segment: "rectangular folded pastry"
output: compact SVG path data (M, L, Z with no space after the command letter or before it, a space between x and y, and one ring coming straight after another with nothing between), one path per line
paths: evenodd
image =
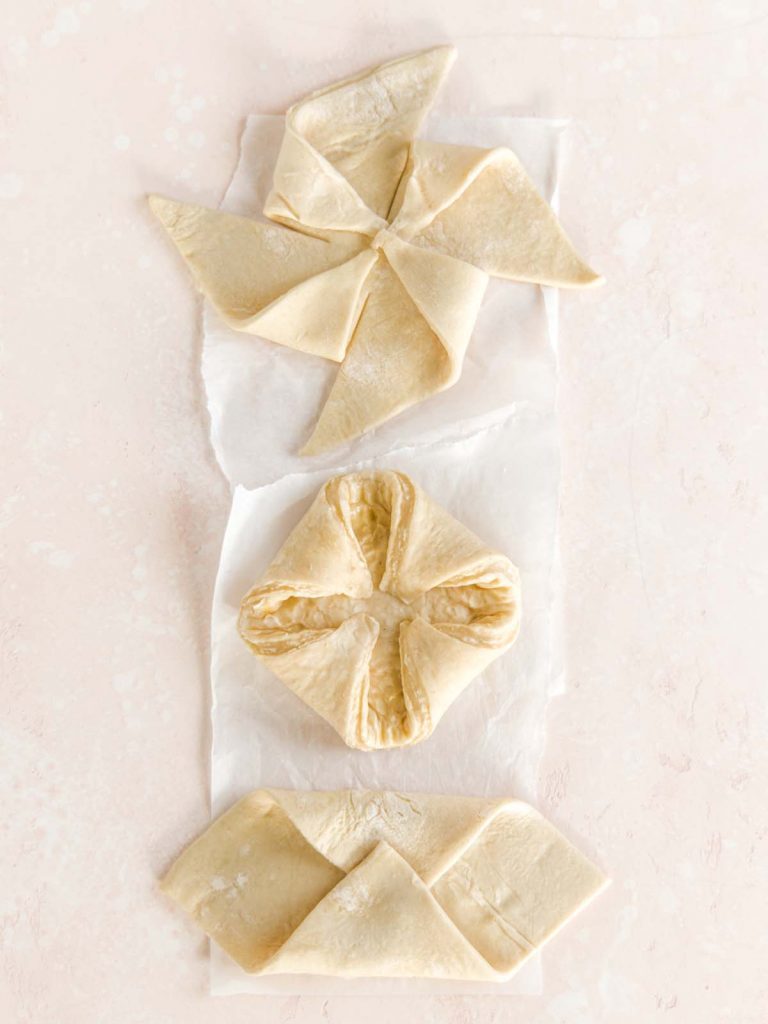
M366 791L309 792L259 790L242 799L210 826L175 862L161 885L245 971L263 974L311 974L347 977L424 977L502 982L606 884L604 875L535 810L520 801Z

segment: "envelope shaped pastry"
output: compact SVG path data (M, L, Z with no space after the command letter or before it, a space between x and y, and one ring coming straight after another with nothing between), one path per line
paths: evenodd
M478 538L436 504L404 474L388 471L371 471L338 476L323 487L262 578L242 600L238 630L255 654L292 690L331 724L349 746L367 750L413 744L429 736L452 701L478 673L514 641L520 624L519 573L507 558L487 548Z
M287 111L285 134L264 212L272 224L154 196L149 202L189 266L200 289L233 328L342 364L304 453L314 454L348 441L457 381L489 275L562 287L588 287L601 280L577 254L547 203L537 192L514 153L507 149L483 149L416 140L415 136L456 54L452 47L440 47L396 60L310 95Z
M244 970L255 973L383 977L425 977L502 982L606 884L605 876L537 812L521 801L363 791L313 792L259 790L239 801L185 851L170 870L161 885Z

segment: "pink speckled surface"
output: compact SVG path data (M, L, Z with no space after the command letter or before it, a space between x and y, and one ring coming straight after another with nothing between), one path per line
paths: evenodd
M765 404L768 235L765 217L768 8L763 0L569 0L424 0L420 2L129 0L57 4L4 3L0 208L3 212L1 591L2 739L0 886L3 956L0 1020L23 1024L145 1024L358 1022L634 1024L658 1019L691 1024L763 1024L768 1014L765 868L768 833L764 622L768 611ZM562 198L562 217L610 282L601 292L567 296L562 308L563 550L569 584L566 603L570 689L552 708L539 807L615 876L613 888L545 952L545 992L519 1001L470 997L417 1001L207 996L206 943L154 890L154 878L207 820L207 622L211 588L230 496L210 453L198 374L199 308L185 274L144 207L149 189L218 202L234 165L240 126L249 111L277 112L309 89L375 61L442 40L457 42L461 56L441 100L445 113L510 112L574 117Z

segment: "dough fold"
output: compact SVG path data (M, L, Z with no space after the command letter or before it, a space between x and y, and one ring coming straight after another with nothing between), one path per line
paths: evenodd
M430 735L449 706L475 676L514 642L521 622L519 573L507 558L489 549L402 473L369 470L329 480L240 608L239 632L251 649L287 686L331 725L349 746L369 750L413 744Z
M316 454L347 442L458 381L488 275L562 287L587 287L602 280L581 259L511 150L485 150L414 139L455 57L454 48L444 46L400 58L312 94L288 110L284 137L264 211L271 224L152 196L150 203L194 274L196 283L232 327L343 364L302 454Z
M606 884L605 876L536 811L520 801L366 791L309 792L258 790L234 805L183 853L165 876L161 887L246 971L263 974L313 974L349 977L429 977L502 982Z

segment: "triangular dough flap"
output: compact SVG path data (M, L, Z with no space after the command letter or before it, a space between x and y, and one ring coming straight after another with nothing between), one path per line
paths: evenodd
M412 241L467 262L495 276L562 287L584 287L602 283L602 279L581 259L560 225L554 213L538 192L515 155L510 150L498 149L489 152L469 174L466 187L459 189L450 203L446 205L415 236ZM440 181L432 180L429 184L423 183L421 189L439 191ZM421 171L430 180L431 169L428 161Z
M365 297L365 285L376 256L365 250L339 266L317 274L294 287L246 324L239 325L240 329L291 348L338 362L343 360Z
M477 839L433 887L434 896L463 933L498 972L509 973L536 948L540 947L607 884L605 876L540 814L525 803L511 800L479 835Z
M265 203L264 212L266 216L311 234L312 230L357 232L363 234L372 234L384 227L386 222L367 206L348 180L317 150L305 139L296 134L289 119L275 168L272 190Z
M150 206L167 231L192 273L199 289L232 327L299 350L338 361L342 359L358 314L363 286L374 261L369 251L362 252L358 236L337 233L330 241L323 241L280 226L151 195Z
M343 175L370 209L383 218L387 218L397 185L406 163L410 141L418 130L455 58L454 47L444 46L402 57L322 90L293 106L288 113L288 122L291 128L303 137Z
M423 228L443 210L457 199L491 159L494 151L483 148L457 145L418 139L411 146L407 171L402 180L393 207L393 218L391 228L404 238L409 238Z
M488 276L473 266L440 253L408 244L392 235L383 248L388 261L420 314L443 344L451 364L453 383L460 375L464 357L488 282Z
M364 474L333 478L320 489L309 508L292 530L258 584L250 591L243 603L246 607L260 591L274 584L292 589L296 594L341 594L363 597L371 593L372 585L370 569L364 556L334 498L342 482L348 482L343 494L349 502L352 498L351 480L362 480Z
M417 489L408 525L410 543L402 545L397 565L396 591L405 601L446 584L454 586L480 585L487 589L510 586L519 591L519 574L509 559L488 547L467 527L456 519L421 489ZM429 543L418 541L429 538Z
M267 667L287 686L309 706L333 726L349 746L359 746L363 720L367 714L366 699L369 663L379 632L378 623L370 617L358 614L350 618L336 629L305 645L275 655L259 654Z
M351 440L425 398L450 386L454 379L455 362L422 315L386 259L381 259L371 273L370 291L347 352L310 438L302 450L305 455L317 454Z
M401 626L400 644L404 688L422 695L429 709L430 731L435 728L446 711L472 680L476 678L499 654L499 649L464 642L434 627L422 619L416 619ZM517 633L513 633L508 642L512 642Z
M218 819L182 853L163 879L162 890L196 919L201 928L246 970L258 970L278 950L294 929L343 876L342 872L325 858L305 839L286 814L266 791L257 791L244 798Z
M382 843L332 890L299 925L267 968L268 973L306 973L347 977L456 977L492 980L495 974L488 964L466 940L434 899L428 888L408 864L387 843Z

